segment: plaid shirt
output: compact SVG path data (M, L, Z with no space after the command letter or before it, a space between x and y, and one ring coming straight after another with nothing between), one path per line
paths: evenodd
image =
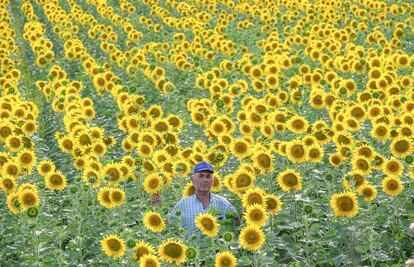
M233 205L223 197L210 193L210 203L205 209L195 194L188 197L182 198L174 207L170 213L170 217L175 216L177 210L181 210L182 217L184 221L184 228L186 228L189 236L190 236L198 230L195 224L195 218L200 214L204 213L209 212L211 208L221 211L220 218L219 216L218 221L226 219L226 212L230 211L237 214L237 212ZM199 230L199 237L201 236L201 232Z

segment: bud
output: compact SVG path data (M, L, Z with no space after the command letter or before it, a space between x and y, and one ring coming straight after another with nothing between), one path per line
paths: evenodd
M195 258L196 254L197 254L195 249L191 247L189 247L186 252L186 254L187 258L191 259Z
M127 242L127 246L130 248L133 248L135 245L135 241L131 239L130 238Z
M224 101L220 99L221 100L217 100L216 105L219 107L223 107L224 105Z
M312 213L313 209L314 208L310 205L305 205L304 208L305 213L310 214Z
M340 93L342 94L346 94L347 91L346 88L342 87L341 89L340 87Z
M36 217L38 215L38 211L36 207L30 207L27 211L28 216L32 218Z
M327 82L323 79L319 81L321 82L320 83L321 85L325 85L326 83Z
M228 242L232 240L233 238L233 234L230 232L225 232L223 235L224 240Z
M176 210L176 216L181 216L182 213L181 210Z
M412 156L407 156L406 155L405 160L407 163L412 163L414 160Z

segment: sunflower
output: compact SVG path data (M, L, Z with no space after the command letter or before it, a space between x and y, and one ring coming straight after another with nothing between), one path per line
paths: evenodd
M143 219L144 225L146 228L153 232L162 232L165 228L165 223L160 214L156 212L154 212L148 211L150 212L146 212Z
M371 173L371 164L369 159L363 156L357 156L352 158L352 164L353 170L358 171L359 171L361 175L367 175Z
M369 202L375 199L377 195L377 191L375 187L374 186L367 183L359 187L357 191L359 195L363 196L365 201Z
M114 205L111 201L110 195L112 190L108 187L104 187L99 190L97 197L100 205L104 207L109 209L114 207Z
M114 185L118 184L122 178L122 173L119 168L119 164L115 163L107 163L103 168L102 172L103 176L106 176L109 184Z
M389 126L385 123L376 123L378 124L374 124L371 130L371 136L376 139L380 141L389 139L390 137L390 133Z
M274 195L268 194L265 198L265 203L267 211L272 215L274 215L278 213L281 209L283 203L278 197Z
M295 115L287 121L287 125L288 129L294 133L299 134L305 133L307 130L309 125L307 121L304 117L297 115Z
M169 263L174 263L178 265L183 264L186 260L186 252L187 248L185 244L173 239L166 239L159 247L159 257L163 260Z
M352 189L352 186L354 186L357 188L358 188L368 182L364 179L364 175L362 174L358 171L351 171L348 175L349 179L344 179L344 185L348 190Z
M203 213L205 214L200 214L194 219L195 225L196 225L198 229L200 229L203 234L209 236L209 237L213 237L217 236L219 229L219 225L217 222L216 218L210 213Z
M138 261L140 261L144 255L148 255L153 254L155 250L153 246L144 242L145 241L140 241L142 242L136 242L135 246L133 250L133 260Z
M90 155L96 157L102 157L106 154L107 150L107 147L104 142L100 141L96 142L95 142L90 146L91 150Z
M349 192L345 192L343 193L337 193L332 196L330 201L330 205L331 207L334 211L334 215L338 217L354 217L358 212L358 203L357 198L354 193Z
M5 140L5 142L7 149L13 152L16 152L20 150L23 146L23 141L21 136L14 134L10 134Z
M19 166L16 162L10 161L9 161L5 163L1 169L2 176L4 177L8 177L17 178L19 175L21 171L21 170Z
M402 138L393 139L393 140L390 145L390 150L393 156L400 158L402 158L408 155L412 154L414 148L413 147L412 141L407 137L400 137Z
M140 258L139 265L141 267L159 267L161 266L159 261L157 257L155 255L149 254L145 254Z
M402 192L403 188L403 184L401 180L399 178L391 176L388 176L382 180L382 190L387 194L394 197L398 195Z
M45 176L49 174L50 172L54 172L56 169L56 168L53 162L49 160L44 160L40 162L38 167L37 170L38 171L40 175Z
M45 178L46 187L51 190L60 190L58 191L65 189L67 185L66 177L59 171L55 171L48 174Z
M82 180L85 184L86 185L92 188L98 188L101 182L101 176L100 171L95 169L91 167L88 167L84 169L82 177Z
M250 206L245 210L244 217L248 225L253 225L257 227L261 227L265 225L268 218L266 211L263 205L255 204Z
M292 190L301 190L302 188L301 181L302 179L300 173L299 173L292 169L286 169L277 176L277 181L279 185L282 189L283 191L288 192Z
M286 150L287 156L289 160L295 163L301 163L305 161L308 153L307 149L308 150L301 141L297 140L298 141L291 141L287 143Z
M252 205L258 204L261 205L265 205L265 194L266 194L264 190L258 187L254 188L251 188L246 191L243 195L242 197L242 201L243 207L247 208L251 206Z
M243 191L253 186L253 184L256 178L251 172L241 169L237 171L232 175L233 185L233 189L238 192Z
M269 173L273 171L273 161L272 154L266 151L259 150L254 153L252 157L254 167L259 170L261 174Z
M213 184L211 188L211 191L214 192L220 192L222 187L222 183L220 175L217 173L214 174L214 179Z
M125 193L122 189L118 188L113 188L110 193L110 202L115 206L120 206L124 201L126 197L125 198Z
M260 249L263 244L265 240L265 236L263 232L258 227L254 226L247 226L241 230L239 237L239 241L243 249L249 250L253 250L254 251Z
M239 159L243 159L249 156L250 154L250 143L244 138L238 138L232 140L230 148L233 155Z
M160 175L153 173L155 174L151 174L145 177L143 184L144 188L145 191L150 194L155 194L159 192L161 188L163 182L162 177L158 176Z
M393 158L390 158L392 159L386 161L382 169L383 173L389 176L401 176L404 170L404 168L403 164L399 161Z
M367 144L363 144L354 149L354 153L358 156L362 156L367 158L371 160L374 158L375 154L375 149L371 146Z
M224 251L217 254L215 260L215 267L235 267L237 263L237 258L230 252L228 251Z
M40 203L40 199L38 195L34 190L30 189L24 189L19 192L18 200L20 204L21 209L25 212L28 208L38 206Z
M4 178L0 178L0 187L6 194L7 195L15 191L16 187L17 187L16 182L13 178L9 177L2 177Z
M9 209L12 213L16 215L17 214L20 212L20 207L17 205L15 204L18 204L19 195L15 193L10 193L7 197L7 205Z
M313 146L309 146L306 150L307 150L307 155L306 160L310 162L316 163L321 162L324 156L324 151L320 146L316 145L311 145Z
M123 256L125 252L126 248L124 240L119 237L116 235L110 234L112 235L108 235L101 240L100 242L102 250L104 251L107 256L115 258L119 258Z
M36 156L34 152L35 151L24 149L19 152L17 156L19 162L21 166L29 170L31 170L35 164L36 162Z

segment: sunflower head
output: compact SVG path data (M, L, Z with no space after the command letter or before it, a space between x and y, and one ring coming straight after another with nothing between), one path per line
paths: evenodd
M290 192L292 190L300 190L302 189L302 185L301 183L302 179L300 173L292 169L286 169L277 176L277 181L282 190L286 192Z
M357 198L354 193L348 192L344 192L346 193L337 193L332 196L330 202L331 207L334 211L335 216L340 217L354 217L358 212L358 203Z
M102 250L104 251L107 256L115 258L119 258L123 256L125 252L126 248L124 240L119 237L116 235L111 234L103 238L100 242Z
M263 244L265 240L265 236L263 232L258 227L254 226L247 226L241 230L239 237L239 241L243 249L250 250L254 251L260 249Z
M215 217L210 213L199 214L195 219L195 223L198 229L200 229L202 233L210 237L214 237L218 234L219 226Z
M147 212L144 216L144 226L148 229L154 232L160 232L164 230L165 228L165 223L160 214L156 212Z
M215 267L235 267L237 263L237 258L230 252L228 251L224 251L217 254L215 260Z
M185 244L179 241L172 239L166 239L159 247L159 257L163 260L169 263L174 263L178 265L184 263L186 260L186 252L187 248Z

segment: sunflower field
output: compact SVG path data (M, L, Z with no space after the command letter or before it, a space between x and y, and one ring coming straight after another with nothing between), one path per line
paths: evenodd
M414 266L414 3L408 0L34 0L0 0L0 266L216 266ZM211 162L215 170L212 192L229 200L238 211L219 221L215 209L196 217L197 234L187 236L180 210L171 216L171 210L180 199L194 194L194 188L189 178L196 162ZM159 194L162 202L155 206L151 201L153 194ZM242 221L235 227L233 219L238 216Z

